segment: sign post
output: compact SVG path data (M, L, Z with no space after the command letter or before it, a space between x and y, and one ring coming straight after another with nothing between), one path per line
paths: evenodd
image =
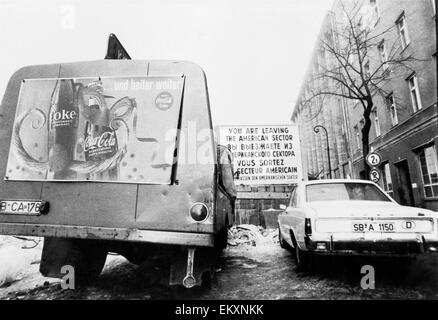
M379 169L377 167L381 164L382 158L379 153L374 152L370 152L366 157L366 161L367 163L371 168L369 176L369 179L374 182L377 183L380 181L381 177L381 173Z
M375 168L372 168L370 171L370 180L376 183L378 183L379 182L381 178L381 174L379 170Z

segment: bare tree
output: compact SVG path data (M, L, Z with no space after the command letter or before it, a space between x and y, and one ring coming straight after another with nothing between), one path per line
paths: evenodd
M368 176L370 168L364 159L369 152L369 135L372 124L371 114L375 105L375 98L379 95L386 99L390 92L386 92L385 85L394 78L400 76L400 69L411 69L410 64L419 59L403 51L402 45L398 38L397 26L393 25L383 30L374 29L373 8L368 6L368 12L363 10L362 1L344 3L340 2L342 10L341 17L332 17L331 29L322 35L318 49L318 58L313 66L312 75L305 87L304 96L300 103L304 107L315 103L315 99L320 100L324 96L338 96L361 104L363 108L362 151L366 176ZM396 39L389 43L382 39ZM395 32L391 37L385 35Z

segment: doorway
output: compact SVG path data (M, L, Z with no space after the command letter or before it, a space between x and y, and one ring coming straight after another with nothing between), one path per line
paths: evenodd
M400 204L408 206L415 206L411 181L410 176L409 168L407 160L402 161L395 164L397 169L398 185L396 192L397 192Z

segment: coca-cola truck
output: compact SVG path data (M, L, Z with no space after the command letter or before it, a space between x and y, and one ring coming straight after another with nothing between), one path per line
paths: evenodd
M226 246L227 228L233 221L235 193L231 154L229 150L216 144L213 131L205 73L194 63L181 61L100 60L98 61L32 66L21 68L10 79L0 107L0 234L44 237L44 242L40 270L44 276L63 277L62 266L69 265L74 268L76 281L86 282L100 275L108 252L117 252L134 263L141 263L149 258L159 255L167 257L170 265L169 284L182 284L186 287L198 286L206 276L211 276L218 253Z

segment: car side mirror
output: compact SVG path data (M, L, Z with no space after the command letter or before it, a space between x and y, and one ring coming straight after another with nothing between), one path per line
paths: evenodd
M283 204L280 204L279 208L282 210L286 210L287 208L287 206Z

